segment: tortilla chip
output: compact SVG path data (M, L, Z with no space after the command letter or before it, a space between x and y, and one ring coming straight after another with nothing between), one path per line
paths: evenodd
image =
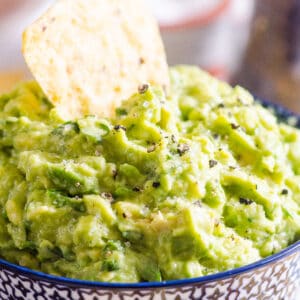
M9 71L5 72L1 72L0 75L0 95L8 92L20 81L24 80L26 77L26 75L21 71Z
M49 99L58 109L65 118L74 118L89 114L96 114L102 116L110 116L123 99L127 99L138 90L139 85L146 83L168 87L169 83L168 70L163 46L156 21L150 14L143 1L139 0L58 0L45 14L25 31L23 37L23 52L29 68Z

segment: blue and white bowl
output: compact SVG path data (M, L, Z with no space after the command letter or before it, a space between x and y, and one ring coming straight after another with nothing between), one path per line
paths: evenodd
M300 278L300 241L280 253L250 265L229 271L197 278L156 283L148 283L126 284L91 282L57 277L34 271L0 260L0 299L19 300L29 299L36 300L71 300L85 300L127 300L157 300L161 299L168 300L192 299L215 300L256 300L260 299L271 300L299 300L300 296L298 291Z
M168 300L192 299L215 300L296 300L300 299L299 289L300 285L300 241L281 252L247 266L216 274L197 278L153 283L122 284L82 281L54 276L35 271L0 260L0 299L19 300L46 300L50 299L57 300L88 300L131 300L157 300L161 299ZM295 117L297 122L296 126L300 127L300 118L277 105L262 102L263 105L274 109L280 119L286 119L290 117Z

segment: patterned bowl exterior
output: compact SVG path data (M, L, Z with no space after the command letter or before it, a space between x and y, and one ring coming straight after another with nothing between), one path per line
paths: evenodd
M23 299L42 300L64 300L68 299L81 300L131 300L160 300L200 299L207 300L244 300L248 299L255 300L300 300L300 295L297 291L300 285L300 241L280 253L248 266L233 270L204 277L158 283L120 284L99 283L68 279L47 275L8 263L0 260L0 299L19 300Z
M58 277L31 270L0 260L0 300L65 300L69 299L80 300L157 300L161 299L166 300L194 299L215 300L300 300L300 294L300 241L279 253L250 265L217 274L197 278L156 283L148 283L126 284L91 282ZM280 106L261 101L263 105L274 109L280 119L286 119L291 116L296 117L300 128L300 119Z

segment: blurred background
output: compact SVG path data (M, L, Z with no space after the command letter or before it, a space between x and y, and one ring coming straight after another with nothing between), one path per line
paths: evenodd
M253 93L259 97L280 103L300 114L300 0L147 0L159 22L168 57L169 64L185 63L198 65L216 76L233 84L240 84L246 87ZM21 34L24 28L45 10L53 0L0 0L0 92L7 90L16 81L29 76L21 54Z

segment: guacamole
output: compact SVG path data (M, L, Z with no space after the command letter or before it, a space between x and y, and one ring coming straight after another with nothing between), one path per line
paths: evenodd
M300 130L279 121L274 114L257 103L249 93L239 86L233 88L194 67L180 66L171 69L172 87L167 99L162 90L146 85L139 86L138 92L116 109L116 116L111 119L103 119L90 115L78 120L63 121L35 82L22 83L11 93L0 98L0 256L8 261L51 274L94 281L123 282L157 281L200 276L230 269L251 263L280 251L298 239L300 235Z

